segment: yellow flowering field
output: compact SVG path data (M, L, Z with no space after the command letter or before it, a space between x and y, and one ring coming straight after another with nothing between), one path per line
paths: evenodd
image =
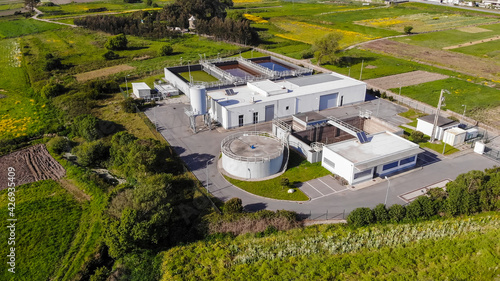
M250 14L243 14L243 16L247 19L256 23L266 23L269 22L261 17Z
M439 14L419 13L421 14L404 15L404 16L369 19L354 22L357 24L379 28L389 29L401 32L404 32L404 26L413 26L413 32L422 32L446 29L490 22L495 20L490 18L470 16L464 16L456 14Z
M371 40L378 38L376 37L356 32L349 31L338 29L334 29L316 25L303 22L282 20L274 22L273 23L285 32L277 34L275 34L276 36L287 39L312 44L318 39L330 33L336 32L344 35L343 39L341 40L340 45L343 48L357 43Z

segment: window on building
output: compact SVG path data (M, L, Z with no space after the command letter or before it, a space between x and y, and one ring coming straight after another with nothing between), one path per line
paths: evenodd
M289 110L289 106L286 106L286 110Z
M239 125L240 127L244 125L244 115L239 115Z
M400 165L403 165L414 162L416 157L417 156L413 156L405 159L400 160Z
M383 166L383 171L391 169L397 167L399 163L399 161L395 161L395 162L390 163Z
M360 178L365 177L372 174L372 169L370 169L357 173L354 174L354 179L356 179Z
M323 161L325 163L333 169L335 168L335 163L330 160L326 158L324 158Z
M256 124L258 123L258 112L254 112L253 115L253 123Z

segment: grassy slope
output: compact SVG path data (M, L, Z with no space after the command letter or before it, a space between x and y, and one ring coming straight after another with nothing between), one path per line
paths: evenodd
M497 242L500 231L498 227L500 220L498 213L482 214L474 217L385 226L379 225L353 230L341 225L324 225L292 230L261 238L249 234L230 239L222 239L210 242L203 241L165 251L163 266L163 280L191 280L200 279L223 280L374 280L396 279L406 280L412 279L439 280L445 276L453 280L491 280L500 273L500 247Z
M20 18L21 19L9 20L0 20L0 39L3 38L17 37L29 34L42 32L49 30L60 29L61 25L51 23L43 22L32 19L28 19Z
M308 197L298 189L293 193L287 193L288 188L282 189L280 182L282 178L288 178L291 185L292 184L297 184L316 178L330 174L325 168L323 168L319 162L314 164L310 163L295 152L291 151L289 163L287 171L283 175L269 180L249 182L247 181L242 181L226 177L227 180L233 184L251 193L261 196L276 199L286 200L303 201L308 200Z
M0 273L0 280L49 280L52 275L60 266L61 259L69 249L79 224L82 211L79 205L59 184L51 180L47 180L17 187L15 215L18 220L16 224L16 272L15 276L3 269ZM2 190L0 194L0 218L4 223L7 218L7 190ZM0 250L1 257L7 256L7 243ZM0 235L2 241L7 241L7 231L2 231Z

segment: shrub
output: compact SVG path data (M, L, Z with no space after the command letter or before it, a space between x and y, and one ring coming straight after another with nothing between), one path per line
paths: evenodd
M406 218L407 218L411 220L417 220L425 216L421 205L419 200L414 200L407 206L406 207Z
M119 57L119 55L114 52L110 50L108 51L107 52L103 54L103 58L107 60L111 60L118 59Z
M413 27L411 26L405 26L404 28L404 32L407 34L411 34L413 29Z
M404 219L406 212L405 208L402 206L398 204L394 204L396 205L392 205L388 210L389 217L392 223L393 222L399 222Z
M83 144L75 148L74 151L78 159L77 158L78 163L84 166L99 166L103 162L109 158L109 147L105 146L103 142L100 139L99 141L89 142Z
M313 58L314 56L314 51L311 49L306 49L308 50L303 50L301 53L301 57L302 59L306 59Z
M243 208L242 201L240 198L236 198L236 197L229 200L224 204L224 208L223 209L225 214L230 214L241 213L243 212Z
M161 56L167 56L172 54L173 53L173 49L171 45L163 45L160 49L158 55Z
M50 152L54 153L59 154L70 151L71 147L71 141L65 137L57 136L47 142L47 148Z
M105 43L105 47L109 50L123 50L127 48L128 41L125 35L124 34L121 34L108 38L107 42Z
M74 134L80 136L84 138L88 141L92 141L98 139L100 135L98 128L99 119L89 114L84 114L76 117L73 122L72 129Z
M284 177L285 178L281 178L280 183L280 184L282 188L282 189L287 188L290 184L290 182L288 178Z
M348 224L349 224L355 227L359 227L367 225L373 222L374 222L374 216L372 210L369 208L357 208L348 215L347 220Z
M41 90L41 95L46 98L50 98L58 96L62 94L65 90L64 86L58 83L50 82L44 86Z
M418 131L412 131L410 135L413 142L416 143L424 142L425 140L424 134L422 132Z
M60 58L57 58L52 55L50 53L45 56L46 60L43 69L46 71L50 71L58 69L61 69L63 66Z
M127 113L135 113L136 111L136 103L134 99L130 97L121 102L121 106L123 110Z
M383 204L378 204L373 210L374 215L377 222L382 222L380 223L388 222L390 218L387 210L385 205Z
M147 0L146 3L147 6L152 6L153 2L152 0Z

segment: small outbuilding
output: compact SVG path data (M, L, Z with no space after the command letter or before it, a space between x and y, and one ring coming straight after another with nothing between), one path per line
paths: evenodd
M357 139L352 139L323 146L323 153L322 166L334 174L338 175L347 180L350 185L355 184L400 171L400 170L410 168L416 165L417 157L423 150L416 144L392 133L388 132L383 132L367 136L370 141L362 143Z
M138 83L132 83L133 93L136 99L137 98L141 98L147 100L149 100L151 97L151 89L146 83L142 82Z
M435 132L435 139L439 140L443 139L444 132L449 129L454 128L459 126L459 122L440 116L438 118L437 126ZM431 137L432 133L436 114L429 115L417 118L417 125L416 130L421 132Z
M444 142L449 145L454 146L459 145L465 142L467 131L462 129L458 127L454 127L456 128L452 128L445 131L443 137L443 142Z

